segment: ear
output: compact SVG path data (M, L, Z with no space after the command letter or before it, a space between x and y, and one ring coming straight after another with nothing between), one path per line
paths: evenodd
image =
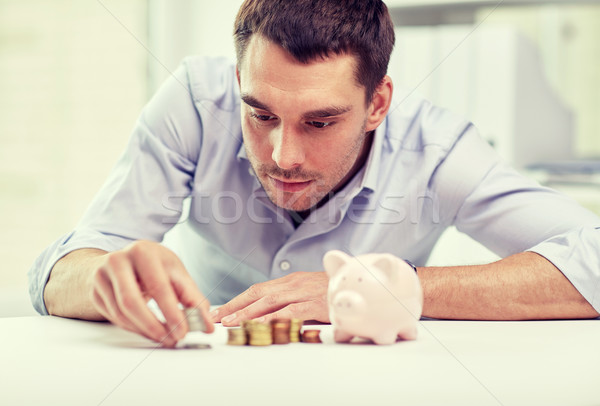
M330 279L337 273L339 269L349 261L351 257L343 252L338 250L333 250L326 253L323 258L323 265L326 273Z
M365 129L368 132L374 130L379 126L386 116L389 110L391 103L393 91L393 84L391 79L387 74L382 80L375 90L370 104L368 107L368 112L367 121Z
M240 78L239 67L237 64L236 67L235 72L238 85L238 87L241 86L240 83Z
M393 255L388 253L382 254L377 254L378 256L371 264L384 274L391 281L395 280L398 276L400 267L402 266L402 261L398 258Z

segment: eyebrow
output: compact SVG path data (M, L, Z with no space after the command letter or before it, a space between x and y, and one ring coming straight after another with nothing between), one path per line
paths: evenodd
M264 104L254 97L246 93L245 93L241 95L241 97L242 101L248 105L252 107L270 112L271 110L268 106Z
M318 109L303 113L303 118L325 118L338 116L346 113L352 110L351 104L346 106L330 106L323 108ZM272 112L271 108L251 95L245 93L241 95L242 101L248 105L255 108L269 112Z

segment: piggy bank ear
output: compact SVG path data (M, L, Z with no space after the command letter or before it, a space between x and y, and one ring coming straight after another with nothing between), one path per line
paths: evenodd
M386 275L389 280L395 280L398 275L400 269L403 265L403 261L393 255L388 253L378 254L378 256L372 263L372 265L379 269L382 273Z
M343 252L338 250L333 250L326 253L323 258L323 265L326 272L329 278L331 278L337 273L339 269L351 259L351 257Z

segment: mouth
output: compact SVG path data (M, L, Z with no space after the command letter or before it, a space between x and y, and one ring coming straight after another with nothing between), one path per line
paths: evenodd
M306 181L299 181L287 180L283 181L269 176L270 179L276 188L282 191L294 193L299 192L303 190L309 186L313 182L312 180Z

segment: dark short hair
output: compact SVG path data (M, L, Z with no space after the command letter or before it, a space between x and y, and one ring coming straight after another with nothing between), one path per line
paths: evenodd
M375 90L386 74L390 57L394 44L394 26L386 6L381 0L245 0L237 15L234 26L234 38L238 66L242 63L248 44L253 34L258 34L279 45L301 63L309 63L321 57L346 53L357 56L356 81L366 89L366 100L370 101Z

